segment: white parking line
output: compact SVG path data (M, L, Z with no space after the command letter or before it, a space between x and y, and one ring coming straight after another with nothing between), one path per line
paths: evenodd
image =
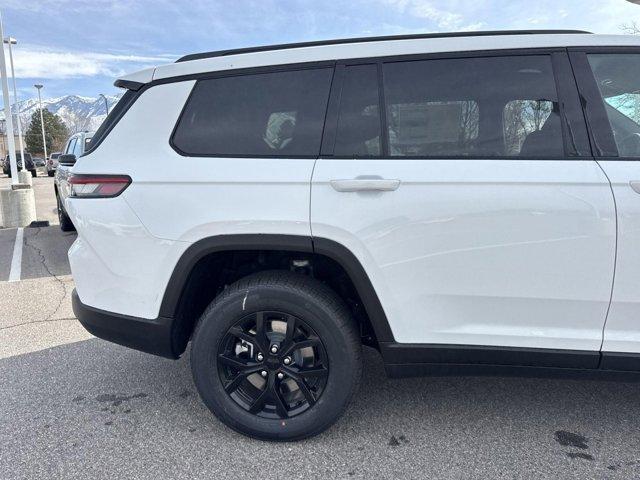
M14 245L13 253L8 282L12 282L19 281L21 276L21 269L22 257L24 228L18 228Z

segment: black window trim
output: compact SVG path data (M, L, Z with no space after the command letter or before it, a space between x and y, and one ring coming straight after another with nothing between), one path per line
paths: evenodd
M384 122L382 116L384 114L380 80L381 70L380 62L363 59L363 61L352 62L348 61L338 61L335 68L334 78L327 111L327 115L325 119L325 134L323 140L319 158L349 159L354 160L383 159L386 151L384 135ZM378 155L358 155L334 156L333 154L337 137L337 131L342 95L347 68L353 66L360 66L363 65L372 65L376 67L377 71L377 84L379 96L378 105L381 133L381 153Z
M562 133L564 141L565 153L572 158L593 157L593 144L587 126L587 122L581 102L577 84L567 51L560 53L552 53L551 57L559 103L559 113L561 117Z
M235 158L272 159L276 158L287 159L317 159L322 150L326 128L326 120L332 93L335 75L335 61L325 61L321 62L311 62L300 64L283 65L259 67L211 72L190 76L195 82L187 98L175 123L169 139L169 144L174 151L183 157L204 158ZM290 72L317 69L327 69L332 68L330 84L321 137L319 153L314 155L292 155L264 154L260 155L252 154L216 154L188 153L181 149L175 144L174 139L178 128L195 91L195 88L200 81L238 76L246 76L263 74L267 73Z
M135 95L127 107L99 140L87 153L94 151L136 100L148 89L158 85L195 80L194 85L200 80L223 77L296 70L333 67L334 71L328 103L323 134L319 156L295 156L273 155L264 156L237 154L232 155L186 154L175 147L173 140L175 132L193 92L191 91L176 120L168 143L175 152L185 157L230 158L325 158L354 160L353 156L333 156L332 142L335 141L335 126L339 96L335 91L342 88L342 78L336 74L339 66L345 66L363 64L378 64L379 80L382 74L382 64L386 63L415 60L467 58L481 57L566 54L568 50L576 50L586 49L593 51L603 49L607 51L616 50L626 50L639 51L634 47L573 47L569 49L565 47L547 47L541 48L499 49L473 51L445 52L369 57L273 65L199 73L153 80L135 91ZM384 85L379 81L381 123L383 123L382 156L368 157L359 155L358 159L381 159L428 160L432 159L451 160L578 160L593 158L586 155L569 157L565 143L565 155L542 158L538 156L455 156L419 157L399 156L389 157L388 152L388 132L386 128L386 110L384 104ZM558 99L561 105L565 100L562 96L562 92L558 91ZM554 66L554 76L557 84L559 80ZM565 128L563 123L563 138L565 138ZM562 81L567 82L565 77Z
M565 67L559 60L567 59L567 49L563 47L546 48L505 49L476 51L450 52L443 52L381 57L366 57L354 59L338 60L337 66L346 67L356 65L378 63L378 87L380 99L379 108L382 126L382 151L380 156L333 156L333 150L324 144L319 158L343 160L493 160L548 160L552 161L567 160L583 160L592 158L591 150L588 145L583 145L583 153L576 151L574 156L570 152L574 150L570 144L571 135L567 131L567 123L574 125L578 128L586 128L584 117L568 117L564 105L572 101L566 94L570 89L577 93L574 79L568 73ZM552 67L560 111L561 118L564 154L556 156L498 156L468 155L408 156L393 156L389 154L389 144L385 102L384 98L383 65L387 63L392 63L410 61L514 56L539 56L549 55ZM332 123L328 131L333 132L337 126L337 116L340 94L331 93L338 99L338 105L332 105L335 109L334 115L328 116L326 121ZM335 88L342 88L342 77L338 82L334 82Z
M620 157L605 107L605 103L600 92L595 76L587 58L587 54L640 54L640 47L628 46L595 46L593 47L571 47L567 49L572 66L574 70L585 116L587 120L587 125L593 145L593 155L600 161L640 161L640 156Z

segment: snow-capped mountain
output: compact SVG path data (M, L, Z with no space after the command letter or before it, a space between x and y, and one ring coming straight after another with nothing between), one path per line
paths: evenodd
M70 133L86 130L96 130L106 116L105 100L101 97L87 97L75 95L67 95L59 98L42 100L43 106L52 113L59 115L68 128ZM37 111L38 105L38 99L29 99L19 103L21 123L24 131L28 126L33 112ZM106 96L109 106L110 111L122 95ZM0 119L4 119L4 112L0 112Z

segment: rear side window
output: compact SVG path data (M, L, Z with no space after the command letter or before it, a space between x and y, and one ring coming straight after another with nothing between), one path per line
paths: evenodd
M106 118L96 131L91 139L86 142L84 153L88 153L96 148L107 136L130 107L135 102L138 97L138 92L127 90L122 96L115 106L111 110Z
M605 105L605 109L612 129L619 156L624 157L640 157L640 54L589 54L588 58Z
M319 152L333 69L324 68L216 78L198 81L190 97L174 133L173 144L178 150L187 155L214 156L267 156L271 157L294 156L304 157L317 156Z
M345 74L341 97L334 155L338 156L359 157L381 156L381 128L377 71L377 65L359 65L345 68Z
M551 61L548 55L487 57L431 60L388 63L384 65L384 83L390 156L437 157L441 156L480 157L559 157L564 155L564 149L558 101Z

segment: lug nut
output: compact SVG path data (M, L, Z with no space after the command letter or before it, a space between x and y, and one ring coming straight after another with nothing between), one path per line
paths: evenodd
M278 346L276 345L272 345L270 349L271 353L276 354L278 351Z
M285 365L289 365L293 362L292 361L291 357L288 357L288 356L284 358L283 362Z
M277 377L280 381L281 380L284 378L284 374L281 372L280 371L277 375Z
M261 376L263 377L267 377L268 373L266 370L264 370L260 372Z
M262 360L263 362L264 357L262 353L258 353L257 356L257 360L261 362Z

